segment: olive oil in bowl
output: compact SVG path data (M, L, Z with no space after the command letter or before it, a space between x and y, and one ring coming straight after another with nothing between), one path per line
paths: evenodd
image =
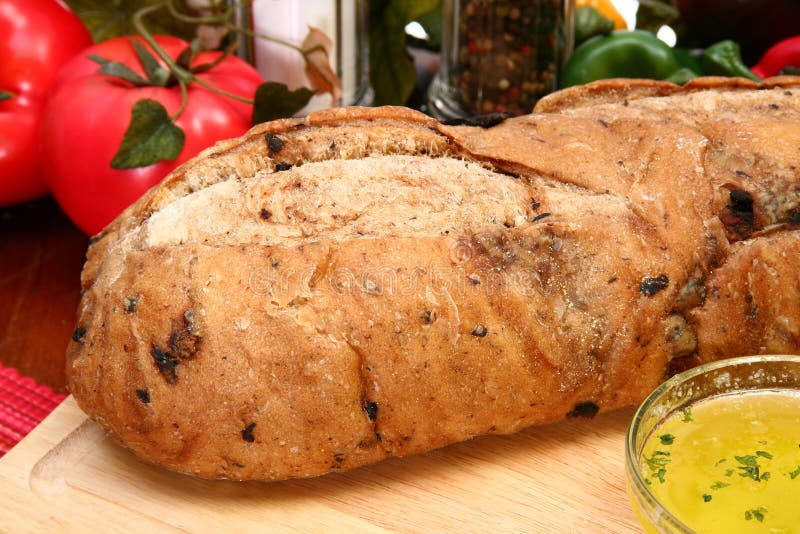
M796 391L762 391L722 395L704 400L673 414L654 430L646 442L640 459L639 470L654 496L684 524L698 532L742 532L746 531L783 532L800 531L800 395Z
M650 395L636 413L629 429L626 445L626 471L628 490L635 512L648 532L712 533L749 532L800 532L800 356L751 356L710 363L671 378Z

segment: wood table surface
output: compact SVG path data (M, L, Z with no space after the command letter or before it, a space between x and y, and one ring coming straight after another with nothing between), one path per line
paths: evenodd
M51 197L10 208L0 208L0 363L12 367L59 392L65 392L64 362L66 346L74 328L80 292L80 274L88 244L88 237L75 227L61 211Z

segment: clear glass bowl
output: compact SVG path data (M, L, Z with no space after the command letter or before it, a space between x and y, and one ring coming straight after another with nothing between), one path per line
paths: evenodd
M780 355L762 355L733 358L705 364L672 377L656 389L643 403L636 412L629 428L626 440L626 475L627 489L634 511L647 532L654 533L689 533L693 532L660 503L650 490L639 470L642 451L647 440L655 429L672 414L702 400L721 395L762 390L800 390L800 356Z

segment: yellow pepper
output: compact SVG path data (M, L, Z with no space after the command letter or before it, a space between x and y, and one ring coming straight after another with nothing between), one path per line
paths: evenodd
M596 9L600 14L614 22L614 29L616 30L628 28L625 20L610 0L576 0L576 8L588 6Z

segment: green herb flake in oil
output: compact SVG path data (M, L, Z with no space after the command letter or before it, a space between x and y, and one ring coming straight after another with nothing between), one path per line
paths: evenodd
M742 472L740 474L741 477L754 479L752 480L756 481L761 481L760 477L759 468L757 467L744 466L739 468Z
M669 463L670 459L665 457L670 456L670 453L668 452L656 450L652 454L650 458L645 458L645 461L652 471L655 471Z
M691 422L692 420L691 409L690 407L686 407L682 409L683 417L682 421L685 422Z
M654 475L659 481L662 485L665 481L664 476L665 478L666 471L664 468L660 468Z
M757 521L762 522L764 521L764 514L766 514L768 510L762 506L758 508L745 511L745 519L749 521L755 518Z
M796 506L796 492L800 490L800 451L798 447L797 414L800 409L800 396L780 397L770 392L752 399L753 405L744 410L740 402L713 403L684 404L670 413L667 422L648 436L644 453L639 456L641 478L647 477L651 483L648 487L669 509L679 513L698 532L739 532L749 529L794 532L800 524L800 507Z
M739 474L741 477L750 478L756 481L760 481L760 469L755 460L753 456L747 456L745 457L736 457L739 462L743 464L743 465L737 468L741 471ZM753 459L751 464L750 461L751 457Z
M757 458L753 455L746 455L744 456L734 456L735 460L744 466L757 467Z
M649 458L645 458L645 462L650 470L651 477L656 478L660 483L664 483L666 471L665 467L670 461L669 457L670 453L665 451L655 450ZM650 483L649 479L646 479L646 483Z

